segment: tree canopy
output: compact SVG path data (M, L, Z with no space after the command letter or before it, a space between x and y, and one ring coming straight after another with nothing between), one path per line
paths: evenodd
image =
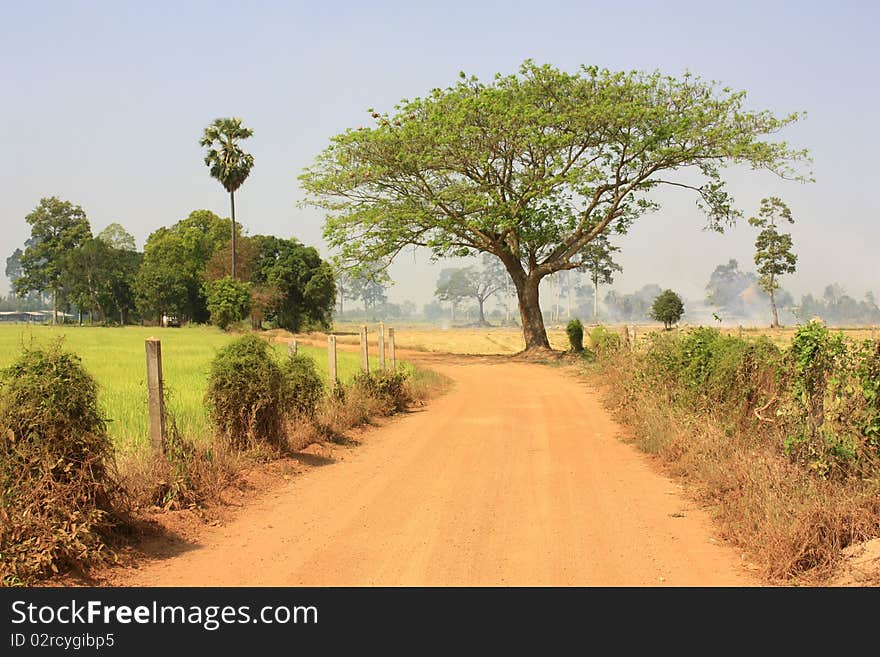
M684 305L682 300L679 295L670 289L666 289L656 297L651 308L651 318L664 323L664 328L668 330L672 325L679 321L683 315L684 311Z
M241 149L239 142L252 136L254 131L243 126L241 118L217 118L205 129L199 143L208 149L204 159L205 164L209 167L210 175L221 183L230 196L231 212L231 278L237 279L236 225L234 195L250 174L254 164L254 157Z
M66 254L75 249L92 237L90 225L86 215L81 207L53 196L41 199L37 207L24 218L31 227L31 236L20 259L20 275L14 282L15 292L22 297L30 291L51 293L53 298L53 322L57 317L58 305L63 292L64 260Z
M744 94L688 74L679 79L654 72L615 72L586 65L573 74L526 60L516 75L498 76L486 83L464 75L455 86L433 89L425 98L403 99L392 113L371 112L376 125L348 130L332 138L330 145L300 177L310 203L326 209L325 240L352 266L391 260L406 244L426 247L437 257L489 252L501 260L516 286L527 349L549 347L538 298L539 281L553 272L581 267L583 247L607 231L625 232L637 217L658 207L650 193L663 185L693 191L712 228L720 231L740 215L721 178L724 165L743 164L797 180L810 179L798 167L809 160L805 150L793 150L783 141L764 140L802 117L796 112L778 119L768 111L746 110Z

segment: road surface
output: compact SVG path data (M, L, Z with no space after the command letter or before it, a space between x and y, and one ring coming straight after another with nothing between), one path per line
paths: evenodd
M471 586L743 586L756 584L737 551L718 540L708 516L697 508L673 481L658 474L647 456L618 438L620 431L589 384L560 368L502 358L475 358L426 355L432 367L454 379L454 388L419 410L390 420L358 437L362 444L346 450L344 458L298 475L260 496L224 525L205 528L196 544L173 557L155 560L118 573L113 584L132 586Z

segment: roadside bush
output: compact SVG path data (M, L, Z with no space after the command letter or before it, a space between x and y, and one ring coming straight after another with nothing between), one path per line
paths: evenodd
M244 335L220 349L211 364L208 389L205 398L212 421L218 434L231 446L241 450L259 442L280 444L284 434L285 403L288 399L285 373L275 360L271 348L267 342L254 335Z
M27 348L13 364L0 372L0 541L0 575L4 584L26 583L38 577L70 567L83 569L107 556L105 537L116 522L110 496L115 486L108 470L108 459L112 458L111 445L97 401L97 384L84 368L76 355L63 351L60 341L45 349Z
M317 370L314 360L306 355L298 354L288 358L283 367L287 403L293 415L302 418L313 418L318 404L324 395L324 384Z
M869 341L859 342L847 341L841 333L831 333L823 324L811 322L797 330L788 353L789 395L782 409L789 421L790 432L785 441L786 452L794 459L824 477L875 476L880 469L880 400L877 393L880 388L880 347Z
M582 352L584 348L583 345L583 326L579 319L576 318L569 321L566 327L566 330L572 352Z
M589 337L592 350L600 357L605 357L619 350L621 346L621 339L618 334L610 332L603 326L598 326L591 330Z
M405 409L410 400L410 396L406 386L407 374L403 371L395 371L381 370L377 372L359 372L352 380L352 387L382 402L384 415L389 415Z

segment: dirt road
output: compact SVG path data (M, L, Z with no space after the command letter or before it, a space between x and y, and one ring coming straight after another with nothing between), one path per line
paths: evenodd
M422 410L389 421L384 427L368 430L342 460L309 470L272 490L224 526L208 528L198 546L169 559L153 561L123 575L116 584L138 586L456 585L715 586L755 584L736 552L717 541L708 517L687 500L674 483L658 475L645 456L616 437L619 430L588 385L557 368L499 359L432 358L431 366L453 378L456 386Z

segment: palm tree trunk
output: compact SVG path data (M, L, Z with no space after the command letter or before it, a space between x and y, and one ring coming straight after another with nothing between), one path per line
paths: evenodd
M230 192L231 208L232 233L231 244L231 274L233 281L237 280L236 263L236 226L235 215L234 192Z

